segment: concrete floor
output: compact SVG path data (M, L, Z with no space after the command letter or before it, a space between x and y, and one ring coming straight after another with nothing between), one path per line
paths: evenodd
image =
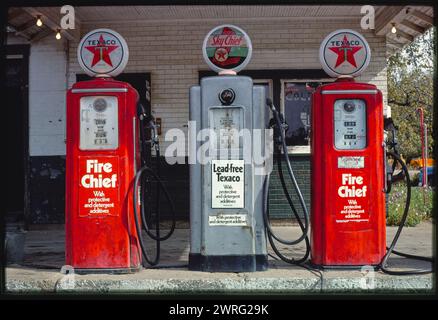
M433 293L433 274L417 276L394 276L377 272L367 276L359 270L333 270L320 272L311 271L276 260L269 257L269 271L249 273L209 273L189 271L185 268L145 269L135 274L123 275L63 275L60 270L64 263L64 230L36 230L27 232L24 262L22 266L14 265L6 267L6 291L17 293L66 292L114 293L127 292L155 294L194 293L288 293L349 292L422 292ZM424 222L413 228L405 228L395 250L419 255L432 256L433 226L431 222ZM176 229L174 235L162 244L161 264L186 264L189 250L189 229ZM389 266L397 270L415 268L430 269L430 263L410 260L393 255L389 260ZM291 239L299 235L299 228L295 226L276 226L274 230L283 237ZM300 257L304 251L304 246L297 246L292 249L284 246L279 246L285 254ZM387 227L388 245L396 231L396 227Z

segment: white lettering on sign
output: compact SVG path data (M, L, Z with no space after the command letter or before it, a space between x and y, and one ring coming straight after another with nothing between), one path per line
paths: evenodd
M117 174L113 174L111 177L103 178L102 173L110 173L113 171L112 164L107 162L108 163L99 163L98 160L86 160L86 174L81 177L81 185L85 188L115 188L117 180Z
M361 215L365 213L365 211L362 207L362 206L358 204L356 200L348 200L348 204L343 206L343 211L342 209L340 213L345 216L343 217L346 219L355 219L355 221L363 221L367 219L365 219L357 220L361 218Z
M212 208L244 208L244 160L212 160L211 167L211 186Z
M349 197L366 197L367 186L363 186L363 177L361 176L352 176L354 175L347 173L349 174L342 174L342 184L343 185L338 188L338 195L343 198Z
M244 36L232 35L216 35L211 38L209 42L209 46L214 47L228 47L228 46L232 47L236 46L240 46L244 40Z

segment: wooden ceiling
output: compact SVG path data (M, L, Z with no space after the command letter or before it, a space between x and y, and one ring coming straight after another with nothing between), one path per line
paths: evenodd
M316 19L330 18L335 19L361 17L360 6L308 6L274 5L234 6L227 5L223 6L97 6L75 7L77 25L83 24L113 21L120 22L148 21L179 20L216 20L225 19L290 18L314 17ZM375 6L376 11L375 30L376 35L387 37L387 47L389 52L400 49L407 44L413 41L415 37L423 33L433 25L433 8L425 6ZM31 42L37 41L53 33L58 29L61 16L58 7L11 7L8 13L8 31L26 39ZM69 40L80 35L67 30L62 30L63 36ZM37 15L41 15L44 22L43 26L39 27L35 24ZM394 24L398 30L396 34L389 32Z

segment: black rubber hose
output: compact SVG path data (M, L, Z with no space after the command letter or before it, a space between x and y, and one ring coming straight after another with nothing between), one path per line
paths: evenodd
M142 166L136 174L134 181L133 201L134 203L134 218L138 236L142 254L146 262L152 266L156 266L160 258L160 242L168 239L174 233L176 222L176 214L174 205L166 188L160 178L160 151L159 142L155 141L157 129L152 117L146 115L144 106L139 102L137 106L137 111L140 122L141 163ZM172 218L172 224L168 233L164 236L160 237L160 189L163 189L167 200L171 208ZM155 226L155 234L152 233L149 228L152 223L152 206L146 206L145 203L151 203L150 196L151 192L148 193L148 197L146 200L146 195L147 191L146 186L149 180L144 177L144 171L149 173L156 179L156 203ZM146 151L149 146L144 129L147 127L153 131L153 135L149 142L155 146L156 156L156 167L154 171L147 166ZM156 252L155 257L152 261L147 253L146 247L142 237L142 230L144 230L149 237L156 241ZM139 222L137 191L141 180L141 198L140 209L141 223ZM147 267L143 262L143 267ZM147 215L145 212L147 207Z
M163 241L168 239L173 233L175 229L176 225L176 212L174 206L173 201L170 200L170 196L167 191L167 190L162 182L160 182L157 189L157 204L156 225L160 224L159 223L159 213L160 209L159 204L159 198L160 194L158 190L160 189L160 184L164 191L165 189L165 194L168 201L171 207L172 223L168 233L164 236L161 237L153 234L149 229L149 220L145 215L144 210L144 206L142 205L141 215L143 222L143 228L147 234L151 239L156 240ZM160 155L159 148L157 148L156 152L157 160L159 162ZM159 177L159 169L158 172L154 172L154 176L155 178ZM157 170L159 167L159 163L157 163ZM158 179L157 182L158 184Z
M272 104L272 110L278 126L280 127L281 140L282 147L284 156L287 166L287 170L292 181L301 206L304 213L305 229L305 233L307 236L309 224L309 214L302 194L295 177L288 155L285 134L284 130L282 129L282 124L277 110L276 110Z
M411 259L420 260L430 262L434 263L433 262L436 260L432 257L429 257L421 256L410 254L405 253L394 250L392 250L392 253L396 255ZM389 249L387 246L387 250Z
M300 264L306 261L310 254L310 242L308 236L309 221L305 219L305 223L308 225L303 224L299 215L294 206L285 181L282 168L281 161L278 161L278 170L280 179L285 195L297 221L301 230L302 234L305 235L305 246L306 250L304 255L300 260L289 259L290 261L294 261L295 264ZM276 253L280 256L282 254ZM283 255L284 259L286 257ZM280 159L280 152L279 157Z
M310 244L309 240L307 236L305 237L306 249L305 255L300 259L297 260L292 258L287 257L280 252L275 243L273 237L273 233L267 227L267 234L268 240L271 246L276 255L283 261L287 263L292 264L300 265L308 259L310 252ZM265 226L270 226L269 217L269 185L270 177L268 174L265 179L264 198L264 212L263 217L264 215ZM301 222L298 215L297 221ZM281 241L278 242L282 243ZM302 227L302 222L301 225Z
M387 187L385 193L389 194L391 192L392 188L392 183L390 180L387 185ZM394 160L391 167L391 176L393 176L395 168L396 168L396 163L398 163ZM385 172L385 175L387 175L387 172ZM384 178L387 179L387 177Z
M303 225L302 221L297 212L290 195L288 191L287 186L285 182L283 173L282 168L280 151L279 150L276 152L277 156L277 163L279 175L283 190L285 196L292 211L302 230L302 235L298 239L294 240L286 240L282 238L275 234L273 230L269 221L269 213L265 219L265 225L268 231L268 235L272 236L276 240L281 243L287 245L293 245L297 244L301 242L306 238L307 234L308 226ZM267 185L266 188L269 189L269 185Z
M134 214L134 218L138 236L139 241L143 256L147 263L153 266L159 262L160 254L160 242L168 238L174 232L174 226L165 237L160 238L159 231L160 233L158 219L156 225L156 230L157 234L153 235L150 231L145 220L143 226L148 235L151 234L154 236L156 243L156 252L155 257L152 261L149 257L146 250L146 246L142 238L141 234L142 229L138 217L139 213L137 208L138 198L138 192L139 182L144 172L148 172L154 177L161 188L164 192L166 198L168 202L171 206L172 211L175 212L173 203L168 192L159 176L152 169L145 165L137 172L134 180L133 193ZM159 217L159 213L157 213L157 218Z
M268 98L267 103L271 109L277 124L280 134L281 144L283 149L283 153L286 161L289 175L294 185L297 194L304 212L304 225L296 210L287 188L283 174L281 160L281 150L276 149L277 161L279 175L283 190L289 205L300 227L302 234L298 239L290 241L280 238L273 231L269 219L269 189L270 175L266 176L264 187L264 206L263 215L269 242L273 250L281 260L287 263L292 264L300 265L307 260L310 254L310 242L308 238L309 218L308 212L302 195L294 175L288 155L287 148L285 141L285 136L284 129L281 122L280 117L277 111L270 100ZM305 240L306 250L305 254L302 258L298 260L284 256L278 249L275 244L274 239L283 244L290 245L295 245Z
M410 204L411 196L411 184L408 169L404 162L396 153L389 151L388 154L392 156L395 161L399 162L405 175L407 191L406 201L402 218L396 233L389 247L387 247L387 251L381 262L379 266L381 270L385 273L392 275L412 275L427 274L433 272L433 269L421 270L395 271L391 270L387 268L387 261L389 257L392 253L408 258L426 261L434 262L433 258L424 257L406 254L393 250L398 240L403 229L408 216Z
M152 261L149 257L146 249L146 245L143 241L142 234L142 228L138 218L138 211L137 206L138 202L137 195L138 185L141 178L144 172L151 169L145 165L138 171L135 177L133 191L134 220L136 227L138 238L139 243L141 248L143 258L149 265L153 266L158 264L160 256L160 241L156 239L156 252L155 257ZM148 228L145 220L142 227ZM147 267L147 265L142 260L143 267ZM144 216L143 211L141 211L143 217ZM159 236L159 229L158 234Z

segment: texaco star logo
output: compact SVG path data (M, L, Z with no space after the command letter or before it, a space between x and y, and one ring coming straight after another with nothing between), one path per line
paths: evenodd
M333 77L346 76L355 77L362 73L368 65L370 61L371 53L370 48L365 38L359 33L353 30L347 29L341 29L331 33L322 41L319 52L320 61L327 74Z
M354 54L363 48L362 46L351 46L346 35L345 34L342 43L343 44L339 47L329 47L329 49L338 55L335 67L336 68L340 65L345 62L349 63L356 68L357 67L356 62L354 56Z
M225 62L228 58L228 53L227 49L223 48L218 48L215 53L214 58L219 62Z
M126 42L121 35L114 31L109 29L98 29L91 31L83 37L78 47L78 60L80 65L89 76L115 76L121 73L127 64L129 53Z
M92 60L91 67L94 67L99 61L103 61L112 67L113 65L109 54L113 51L119 47L120 46L114 45L106 45L106 43L104 39L102 33L99 38L98 43L94 46L85 46L86 49L90 51L94 55Z

